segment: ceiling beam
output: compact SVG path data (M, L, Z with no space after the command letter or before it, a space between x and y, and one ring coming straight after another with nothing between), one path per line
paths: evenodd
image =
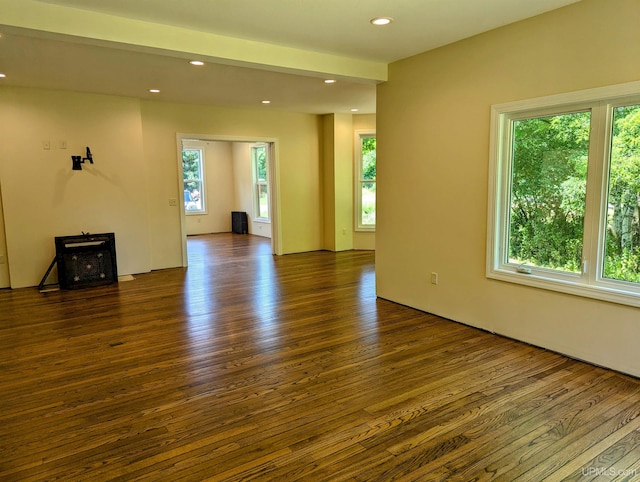
M61 35L73 37L73 41L132 50L149 52L186 58L195 58L226 64L313 76L329 76L377 83L387 81L387 64L324 53L293 48L225 36L168 25L149 22L31 0L0 0L0 24L18 29L23 29L41 35Z

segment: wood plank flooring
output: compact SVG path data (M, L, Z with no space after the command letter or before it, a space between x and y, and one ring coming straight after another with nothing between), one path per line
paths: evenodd
M497 480L501 481L584 480L640 481L640 384L638 380L376 298L373 252L317 252L273 257L268 239L244 235L221 234L189 238L189 268L156 271L113 286L40 294L36 289L0 290L0 481L84 480L221 481L249 480L284 481Z

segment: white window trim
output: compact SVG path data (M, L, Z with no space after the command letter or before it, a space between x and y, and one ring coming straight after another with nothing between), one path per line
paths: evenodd
M202 188L200 193L203 207L201 210L188 210L184 209L185 215L190 216L208 215L207 191L205 166L206 162L205 159L206 143L198 141L185 140L182 146L182 150L196 150L200 151L200 164L201 184ZM183 185L184 187L184 180Z
M253 181L253 201L254 217L253 221L258 221L266 224L270 223L270 215L271 211L269 178L270 172L270 145L267 143L256 143L251 145L251 165ZM253 154L255 148L265 147L267 178L267 181L259 181L257 175L257 164ZM264 185L267 189L267 208L269 213L269 217L260 216L260 202L258 192L258 185Z
M603 133L611 111L610 106L623 105L629 100L636 103L640 97L640 81L623 84L496 105L492 106L488 195L486 274L488 278L632 306L640 306L640 286L636 283L603 279L601 263L604 243L601 237L605 233L606 215L603 211L605 203L600 201L608 190L608 174L603 171L608 163L609 132L604 135L593 132L593 121L601 123L599 131ZM583 259L587 264L582 274L564 273L549 269L530 267L530 273L519 272L517 267L502 260L508 235L508 218L510 182L510 155L507 148L510 144L510 119L519 115L525 118L528 111L535 111L536 115L547 109L552 113L583 109L587 104L592 107L592 138L597 144L590 148L587 190L585 225L585 239L590 239L592 244L583 248Z
M362 139L369 137L376 137L376 130L356 130L354 144L354 203L354 230L358 232L376 232L376 225L366 225L361 223L362 215L362 182L365 182L362 178ZM377 206L376 208L376 216L377 214ZM376 179L375 183L378 184ZM377 200L377 192L376 197Z

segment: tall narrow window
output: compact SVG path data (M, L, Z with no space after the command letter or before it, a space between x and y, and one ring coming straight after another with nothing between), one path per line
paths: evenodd
M626 85L494 106L493 114L488 245L487 277L611 301L640 306L640 83Z
M359 133L357 139L356 162L356 230L374 230L376 225L376 137L374 133Z
M203 149L197 148L184 148L182 153L184 191L184 208L186 214L201 214L206 213L205 198L204 167L204 158Z
M266 143L252 146L251 151L252 163L255 187L254 191L255 215L257 219L268 221L270 217L269 212L268 174L268 149Z

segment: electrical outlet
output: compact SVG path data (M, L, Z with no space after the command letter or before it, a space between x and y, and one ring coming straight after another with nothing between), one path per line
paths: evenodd
M45 150L50 150L50 141L46 140L44 141L42 141L42 148Z
M175 198L169 198L169 206L177 206L177 199Z
M438 279L438 273L434 272L432 272L431 275L431 283L435 285L437 285L439 280Z

